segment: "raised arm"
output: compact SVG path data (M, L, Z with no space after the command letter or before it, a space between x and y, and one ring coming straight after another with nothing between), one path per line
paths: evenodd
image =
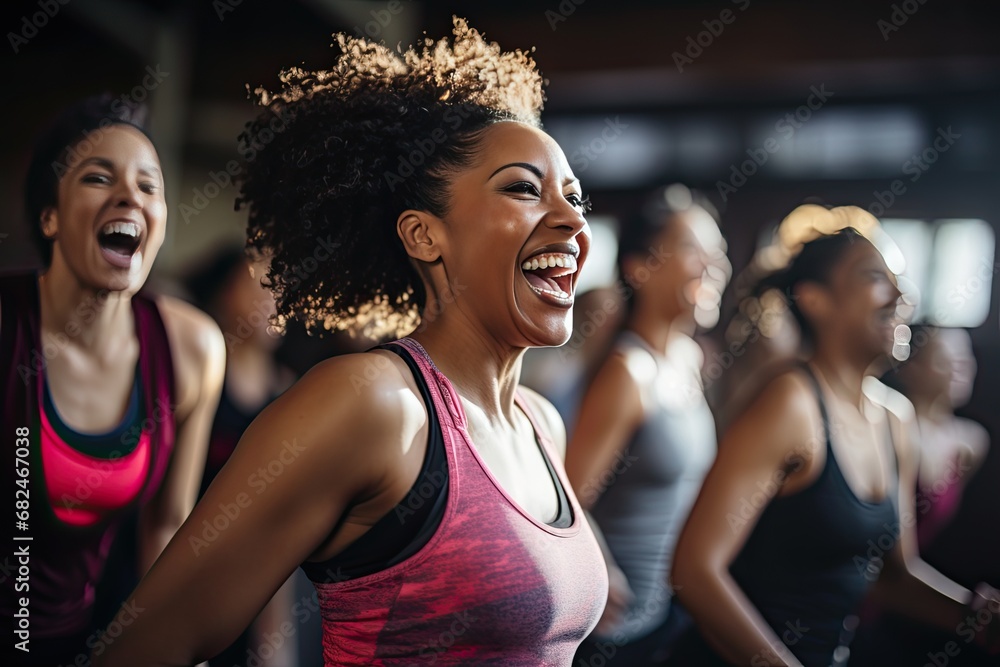
M805 380L795 373L788 373L771 382L751 407L731 427L720 444L718 456L706 479L679 540L674 560L672 578L681 601L694 618L706 639L718 653L735 664L796 666L800 664L769 626L729 573L729 567L753 530L765 505L740 503L774 480L791 481L797 463L809 463L814 455L815 446L805 446L823 433L822 420ZM751 516L747 516L749 506L755 508Z
M385 378L358 392L350 378L363 377L372 360L369 353L331 359L315 368L264 411L247 430L233 454L180 530L126 603L118 617L125 630L119 638L107 642L102 656L95 650L96 665L130 667L192 665L224 649L248 625L298 565L328 539L347 508L354 500L371 496L388 475L393 448L385 445L399 440L402 429L401 391L387 391Z

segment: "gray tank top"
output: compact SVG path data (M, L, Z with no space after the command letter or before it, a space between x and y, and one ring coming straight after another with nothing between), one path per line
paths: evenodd
M666 619L673 593L668 581L676 543L706 474L715 458L717 444L713 416L705 399L699 373L701 350L691 338L679 334L669 342L667 358L654 351L636 334L625 330L616 344L616 352L623 355L630 372L641 388L644 418L624 449L600 481L606 488L591 512L603 532L611 551L636 596L622 623L608 636L624 636L628 642L649 633Z

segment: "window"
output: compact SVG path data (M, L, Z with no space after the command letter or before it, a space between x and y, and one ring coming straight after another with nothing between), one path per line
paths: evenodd
M899 248L905 260L900 282L902 288L914 302L916 309L911 321L929 323L941 326L971 328L980 326L989 314L993 275L997 269L995 262L996 233L988 223L979 219L883 219L882 223L885 230Z

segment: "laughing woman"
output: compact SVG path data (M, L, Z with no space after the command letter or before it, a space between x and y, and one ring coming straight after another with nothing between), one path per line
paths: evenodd
M806 243L787 269L765 280L785 295L811 351L809 362L776 377L728 430L680 538L672 571L679 596L699 626L700 634L691 633L682 642L672 664L681 666L764 665L823 667L846 665L858 607L871 584L880 600L909 615L952 632L970 618L988 614L979 640L995 645L1000 627L1000 601L996 590L984 585L974 593L940 575L920 559L915 544L913 491L915 470L910 427L912 407L899 395L861 389L867 370L892 350L898 289L877 248L851 227Z
M520 52L504 53L456 19L454 46L445 40L403 53L340 35L342 54L328 72L286 71L280 94L260 93L270 112L242 136L247 145L279 119L272 141L259 151L242 186L241 200L249 207L250 244L271 257L269 275L280 318L300 318L310 326L349 328L384 337L417 331L383 347L322 362L260 415L165 553L134 593L134 606L145 610L106 651L100 666L187 665L210 656L232 641L299 565L319 591L326 665L570 665L577 646L598 621L608 590L602 555L562 470L563 426L551 405L517 384L525 348L558 345L568 340L576 278L589 250L586 201L561 149L539 127L542 82L532 60Z
M156 150L134 111L107 96L92 98L65 112L38 142L27 177L26 202L32 234L46 263L43 272L0 278L0 376L3 382L3 433L17 436L25 456L12 449L4 462L7 497L17 497L18 518L26 522L25 541L12 544L27 550L27 580L5 576L0 603L5 619L13 619L24 643L12 649L11 631L3 645L17 664L77 664L100 640L91 634L95 591L116 532L131 513L140 510L138 562L144 573L194 506L214 410L221 389L225 350L219 328L204 314L172 298L154 298L140 292L164 238L166 215L161 168ZM18 562L8 553L4 563Z

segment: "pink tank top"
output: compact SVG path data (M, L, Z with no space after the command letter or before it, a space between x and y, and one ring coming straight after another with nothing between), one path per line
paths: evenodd
M398 341L415 359L430 390L443 434L449 471L449 488L444 518L430 541L411 558L377 573L338 583L315 583L322 613L324 660L327 667L371 665L391 667L467 665L544 666L570 667L576 648L597 623L605 605L608 589L607 572L602 554L568 482L561 463L525 401L518 395L515 400L531 421L543 453L552 463L572 506L573 522L568 528L555 528L535 519L506 494L477 453L466 428L466 414L453 387L417 342L409 338Z
M57 518L72 526L89 526L97 523L116 511L129 505L142 491L151 467L151 438L148 431L141 432L134 450L122 457L106 459L90 456L73 448L62 439L51 424L43 409L39 409L41 436L40 440L42 467L48 499Z

